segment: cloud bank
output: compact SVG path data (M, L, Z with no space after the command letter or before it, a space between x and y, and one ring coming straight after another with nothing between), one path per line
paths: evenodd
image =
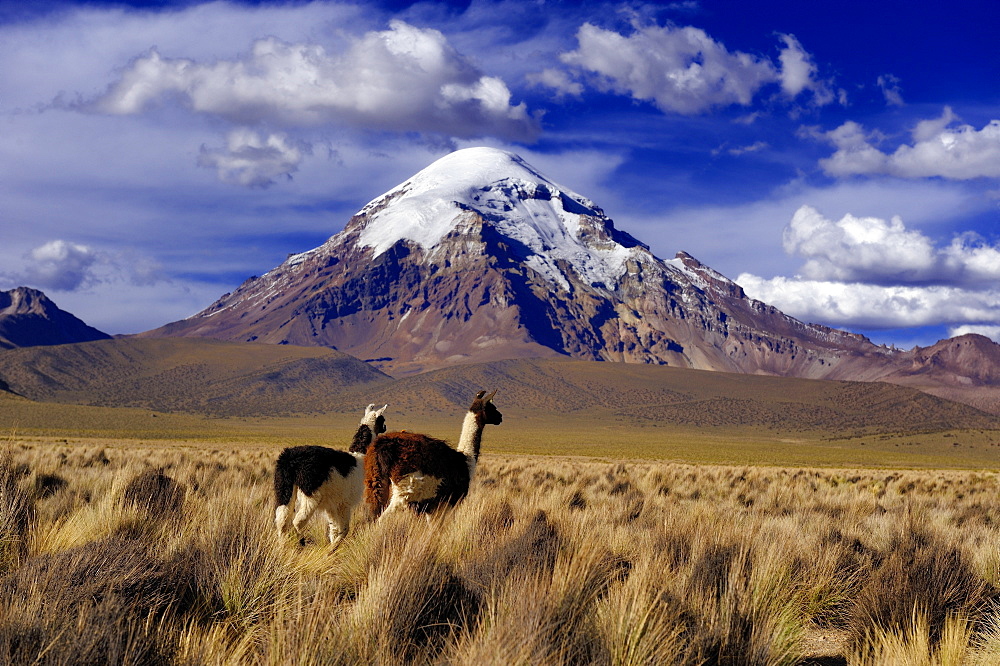
M508 139L531 140L539 131L537 121L529 115L524 103L512 104L510 91L502 79L486 75L450 46L438 30L418 28L396 19L387 30L370 32L352 40L342 53L331 53L318 44L291 44L271 37L254 41L250 53L240 59L199 62L191 59L163 57L155 48L134 60L107 90L88 105L90 109L109 114L131 115L143 113L152 107L175 99L196 113L219 117L238 125L272 124L284 127L312 127L329 124L402 132L432 132L454 137L495 136Z
M828 322L834 325L883 328L940 325L1000 325L1000 248L972 233L958 235L945 247L936 247L930 238L918 231L907 229L900 217L885 219L847 215L832 221L808 205L798 209L782 235L785 252L805 259L799 274L792 278L781 276L768 279L744 272L736 280L752 296L803 320Z
M823 321L838 326L850 326L870 328L896 328L954 324L958 322L1000 322L1000 290L977 291L955 287L937 286L925 287L903 286L883 286L868 284L804 280L782 277L767 279L743 273L736 280L751 297L768 303L804 321Z

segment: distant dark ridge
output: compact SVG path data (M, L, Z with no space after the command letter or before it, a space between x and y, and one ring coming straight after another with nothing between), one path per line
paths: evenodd
M73 315L58 308L43 292L25 287L19 287L10 291L0 291L0 349L54 345L107 339L111 336L87 324Z

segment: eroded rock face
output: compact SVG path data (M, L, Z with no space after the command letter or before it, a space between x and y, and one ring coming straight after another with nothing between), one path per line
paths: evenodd
M644 244L618 229L595 203L544 178L514 154L478 147L452 153L366 206L336 235L318 248L293 256L265 275L252 278L199 314L145 335L202 336L238 341L333 346L397 376L461 363L524 357L568 356L582 359L664 364L701 369L823 378L876 378L899 364L900 352L873 344L862 336L798 321L761 302L748 298L740 286L683 252L668 261L655 257Z

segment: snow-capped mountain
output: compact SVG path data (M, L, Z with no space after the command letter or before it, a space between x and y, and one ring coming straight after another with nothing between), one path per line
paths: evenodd
M25 287L19 287L9 291L0 291L0 349L61 344L107 339L109 335L88 325L73 315L60 309L41 291Z
M472 148L451 153L363 207L340 232L315 249L293 256L261 277L253 277L197 315L144 334L159 336L203 336L238 341L332 346L398 375L456 364L523 357L566 356L585 359L663 364L704 369L821 378L855 378L868 372L874 378L896 364L897 353L852 333L802 323L745 294L738 285L683 252L668 261L655 257L646 245L618 229L594 202L546 178L513 153L489 148Z

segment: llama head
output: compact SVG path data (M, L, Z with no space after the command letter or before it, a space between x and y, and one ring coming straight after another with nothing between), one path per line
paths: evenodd
M366 453L369 444L380 434L386 432L385 420L383 414L387 407L387 404L380 409L376 409L374 404L369 404L366 409L365 414L352 441L349 452L362 454Z
M492 401L497 391L495 390L487 395L486 391L479 391L476 395L474 400L469 410L477 415L477 421L479 421L484 425L498 425L502 423L502 414L495 406Z
M371 429L374 437L387 431L386 430L385 420L383 416L384 412L387 408L387 404L377 410L374 403L368 405L366 409L365 415L361 422L364 425L368 425Z

